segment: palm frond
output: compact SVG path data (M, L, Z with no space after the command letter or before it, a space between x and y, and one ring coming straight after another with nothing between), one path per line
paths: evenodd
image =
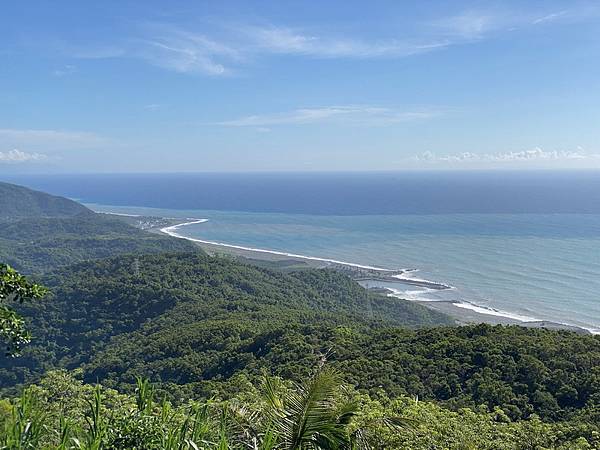
M269 414L273 425L273 429L278 435L283 447L291 450L305 448L332 449L342 449L351 447L352 438L348 431L348 427L358 408L357 404L340 400L339 389L342 383L339 373L329 368L322 368L306 382L295 386L295 389L284 389L272 379L266 378L263 389L265 398L270 407Z

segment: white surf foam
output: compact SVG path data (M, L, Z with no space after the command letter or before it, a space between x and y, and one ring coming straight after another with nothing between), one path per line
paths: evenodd
M281 256L322 262L378 271L385 272L393 272L393 270L379 267L364 265L343 261L318 257L297 254L271 250L249 247L214 241L210 241L184 236L178 233L177 230L181 227L194 224L204 223L208 221L208 219L194 219L193 221L178 224L167 227L161 228L160 231L173 237L189 240L195 242L219 246L236 249L261 253L266 253Z
M453 287L447 284L442 283L421 278L416 277L409 275L412 273L418 272L418 269L407 269L402 271L400 274L392 275L393 278L396 278L401 281L417 282L422 283L426 283L430 285L434 285L439 287L442 289L453 289Z
M553 320L547 320L508 312L494 309L494 308L478 306L467 302L454 302L453 305L460 308L469 309L481 314L491 315L499 317L503 317L519 321L523 323L540 322L544 322L553 323L558 325L562 325L566 327L575 327L589 332L595 335L600 334L600 329L561 322L557 322Z
M481 314L490 315L499 317L503 317L515 320L522 322L533 322L540 321L541 319L509 312L503 311L488 307L479 306L471 303L465 302L453 302L452 304L457 307L474 311Z
M425 288L418 290L401 290L385 286L390 291L387 295L390 297L394 297L406 300L424 302L436 302L440 300L432 298L427 297L426 294L430 292L436 292L436 289Z
M237 245L214 241L203 240L182 235L177 232L180 228L188 225L205 223L209 219L199 219L187 218L188 222L181 223L162 228L159 231L176 238L185 239L194 242L253 252L263 253L334 264L385 272L396 272L394 270L373 266L364 265L332 259L297 254L272 250ZM452 304L457 307L470 310L482 314L508 318L522 322L537 322L543 320L515 313L497 310L493 308L485 307L466 302L453 302ZM440 289L434 289L423 287L423 289L403 291L391 288L387 288L392 292L387 295L391 296L415 301L430 302L441 301L424 296L426 293L435 291ZM417 269L403 269L401 274L392 275L400 281L414 281L432 284L442 286L446 289L455 289L452 286L428 280L410 276L409 274L419 271ZM600 334L600 329L590 328L579 326L593 334Z

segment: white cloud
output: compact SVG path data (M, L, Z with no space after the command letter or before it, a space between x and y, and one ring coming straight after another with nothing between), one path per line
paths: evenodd
M491 38L505 33L525 30L533 26L548 24L559 21L574 23L590 19L593 15L597 15L598 11L594 8L585 8L580 6L575 8L549 12L528 9L518 10L505 10L501 9L487 10L472 10L464 11L456 15L443 18L429 22L438 38L444 37L450 41L448 45L469 43Z
M448 17L434 21L430 24L439 31L438 32L450 38L467 40L480 39L486 34L503 26L507 20L503 17L489 12L466 11L457 15Z
M53 42L53 48L61 54L78 59L99 59L130 58L143 60L155 66L181 73L198 73L210 75L223 75L228 71L223 64L216 60L223 57L231 57L236 51L200 33L189 32L176 27L163 25L151 25L145 24L135 38L118 40L111 44L86 46L79 43L75 44L61 41Z
M496 33L520 29L537 24L554 21L567 15L568 11L542 13L538 11L469 10L418 25L413 33L400 33L396 30L381 30L388 36L379 38L361 38L355 33L325 33L318 30L308 31L304 29L271 24L262 26L242 25L225 27L226 33L197 33L170 26L158 26L146 27L151 36L145 40L143 48L135 48L131 50L132 55L142 58L155 65L182 73L201 73L216 76L231 73L237 65L265 55L295 55L316 58L402 58L490 38Z
M531 23L535 25L554 21L561 17L565 16L566 15L568 11L564 10L559 12L548 14L533 20Z
M66 149L96 148L107 143L106 139L101 137L96 134L88 132L40 129L0 129L0 145L11 147L19 147L53 149L53 148Z
M358 32L347 31L343 33L274 24L261 25L245 24L216 24L212 21L205 21L203 30L192 30L164 24L143 24L137 29L136 38L83 49L80 45L59 44L59 51L76 58L116 58L121 57L141 59L155 66L180 73L220 76L231 74L240 66L261 56L276 55L292 55L316 58L401 58L491 38L497 34L519 30L560 20L581 21L590 16L590 9L575 8L561 11L543 11L524 8L520 10L505 10L504 9L470 10L424 22L415 22L411 32L396 29L380 30L381 36L360 36Z
M9 151L3 152L0 151L0 163L17 163L34 162L43 160L48 159L46 155L38 153L30 153L21 151L17 149L14 149Z
M417 156L413 157L414 161L431 164L448 163L452 164L459 163L471 164L484 163L517 163L540 162L576 161L581 160L600 160L600 155L587 153L580 148L574 151L558 150L547 151L538 147L533 149L524 151L491 153L484 154L468 152L444 155L438 155L429 151Z
M239 49L243 44L237 39L233 39L231 43L227 43L225 39L208 36L205 32L191 31L170 25L152 24L145 24L142 29L143 38L129 41L126 46L126 52L128 56L144 60L155 66L181 73L197 73L206 75L217 76L225 75L230 73L229 65L238 62L244 58Z
M417 39L386 39L370 41L344 37L311 35L291 28L273 26L259 27L247 26L237 27L224 39L211 38L204 34L192 32L173 27L157 26L151 28L150 37L132 43L127 55L142 59L153 65L181 73L195 73L216 76L231 74L235 67L262 55L299 55L318 58L380 58L403 57L431 51L447 46L447 40Z
M387 39L368 41L352 38L330 37L307 34L290 28L272 26L270 27L247 27L244 32L251 44L255 46L257 50L269 53L294 54L325 58L368 58L391 57L403 57L430 51L447 46L449 42L445 40L401 39Z
M146 47L141 49L138 56L156 66L182 73L200 73L210 75L223 75L228 71L223 64L216 61L215 57L208 47L197 41L181 41L173 42L168 40L164 41L146 41Z
M73 65L64 65L64 66L58 69L52 70L52 74L57 77L63 77L71 74L75 72L77 68Z
M252 127L261 128L282 125L300 125L327 122L332 122L359 125L384 125L404 122L415 120L433 118L441 113L437 111L401 111L388 108L350 105L351 106L334 106L314 108L302 108L280 113L263 115L253 115L226 121L218 122L217 125L237 127Z

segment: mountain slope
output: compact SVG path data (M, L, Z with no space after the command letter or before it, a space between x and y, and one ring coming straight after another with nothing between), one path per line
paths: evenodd
M183 251L201 251L197 246L183 240L143 231L114 218L101 214L97 214L82 205L67 199L35 191L19 186L0 182L0 260L27 274L38 274L50 271L58 266L67 265L86 260L102 258L129 253L138 254Z
M412 303L369 293L343 275L322 270L296 274L286 274L239 263L230 259L210 257L195 253L135 256L131 255L80 264L62 269L49 275L43 280L53 293L48 299L36 305L23 305L21 312L28 318L36 338L20 360L9 362L0 375L0 384L6 386L23 381L32 373L41 373L48 367L76 367L94 360L95 366L89 370L89 376L130 382L132 370L157 372L166 381L180 382L209 380L215 377L226 378L245 367L246 346L259 345L272 331L297 325L316 324L334 326L342 324L355 326L404 325L415 326L453 323L448 317ZM229 356L234 359L226 371L223 365ZM187 370L192 358L196 361L194 370ZM328 291L320 289L323 284L328 284Z
M74 201L61 197L29 189L25 187L7 183L0 182L0 220L33 217L71 217L81 215L90 215L94 213L84 206Z
M43 303L24 305L21 311L29 320L35 339L22 358L5 362L0 369L0 385L8 387L31 379L53 367L82 368L84 380L130 391L137 375L148 376L170 399L179 399L237 395L249 381L255 381L265 371L296 381L305 379L324 357L356 388L371 395L408 396L437 400L454 409L483 405L491 409L498 406L512 419L526 418L535 413L548 420L561 420L600 408L600 336L581 336L571 332L482 325L465 327L430 327L453 323L447 317L410 302L370 293L344 275L323 269L284 273L243 264L232 259L187 253L120 257L78 264L47 275L44 281L53 294Z

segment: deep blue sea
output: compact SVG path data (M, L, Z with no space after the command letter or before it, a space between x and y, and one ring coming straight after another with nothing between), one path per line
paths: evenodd
M3 176L5 180L80 200L98 210L186 218L206 218L207 222L179 228L177 233L202 240L331 259L386 268L417 268L416 277L450 284L453 290L433 291L399 283L391 286L401 297L418 300L452 300L468 308L495 315L504 315L522 320L549 320L581 326L600 332L600 171L557 172L499 172L457 172L234 174L102 175Z

